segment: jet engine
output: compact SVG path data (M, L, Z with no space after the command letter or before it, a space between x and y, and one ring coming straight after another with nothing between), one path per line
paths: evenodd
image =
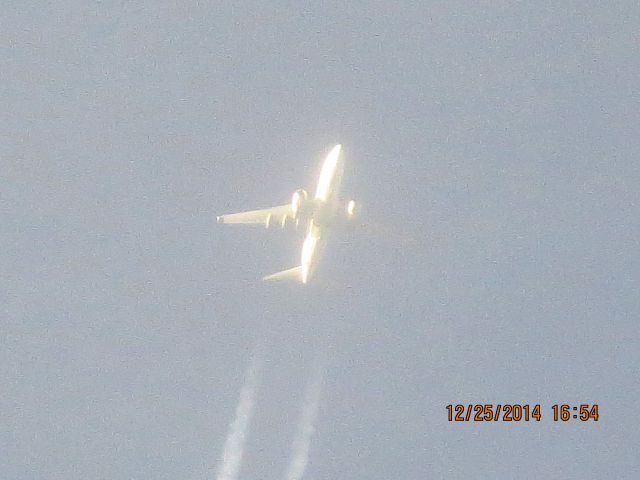
M297 189L293 194L291 202L291 210L294 218L297 219L305 204L307 200L308 196L306 190L302 189Z
M356 204L355 200L352 199L348 201L346 209L347 216L350 220L351 219L356 215L358 209L358 205Z

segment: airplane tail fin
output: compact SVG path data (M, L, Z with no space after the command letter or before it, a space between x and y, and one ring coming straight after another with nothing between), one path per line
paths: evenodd
M269 275L262 278L266 281L277 280L296 280L302 282L302 266L296 266L296 267L286 270Z

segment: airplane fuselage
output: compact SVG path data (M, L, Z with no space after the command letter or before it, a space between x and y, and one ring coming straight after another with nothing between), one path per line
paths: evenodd
M341 184L344 168L343 164L340 158L341 144L334 146L324 161L318 181L315 196L313 200L314 204L313 212L303 244L301 256L301 281L306 284L311 276L318 257L326 239L326 230L333 222L339 209L338 202L338 195Z

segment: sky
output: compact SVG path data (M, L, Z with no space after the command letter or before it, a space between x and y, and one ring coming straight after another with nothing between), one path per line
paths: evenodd
M640 426L636 414L640 385L640 166L639 5L635 1L489 2L323 2L67 1L5 2L0 22L0 472L3 479L213 479L219 474L226 445L242 445L236 476L242 479L283 478L294 469L306 479L545 478L639 478ZM299 233L215 224L215 215L287 203L296 188L313 189L323 157L335 143L343 144L345 198L355 198L362 208L353 228L334 233L311 285L261 283L262 276L296 265L302 244ZM541 422L448 422L447 404L541 404ZM551 406L599 404L600 421L553 421Z

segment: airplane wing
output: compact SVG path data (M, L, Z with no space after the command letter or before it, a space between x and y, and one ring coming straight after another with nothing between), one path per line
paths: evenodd
M298 266L293 268L279 272L263 277L263 280L267 281L276 280L295 280L302 281L302 266Z
M271 224L280 225L287 221L290 221L294 219L290 204L286 204L265 209L255 210L231 214L222 215L217 217L218 223L231 224L262 224L268 228Z

